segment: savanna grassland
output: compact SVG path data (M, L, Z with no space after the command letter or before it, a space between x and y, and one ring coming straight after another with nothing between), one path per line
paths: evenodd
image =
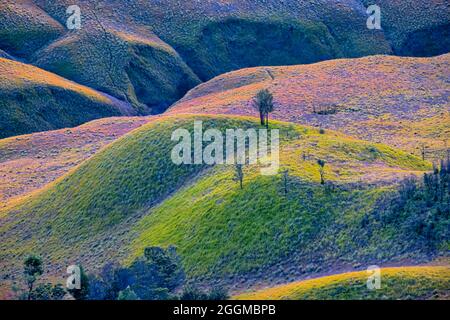
M257 168L246 168L245 189L241 190L233 179L233 167L177 166L170 161L170 150L175 144L169 134L176 128L191 128L194 119L203 120L205 128L259 127L255 119L243 117L178 115L163 117L157 121L151 121L114 142L54 182L31 194L16 198L2 209L2 252L7 262L2 268L19 268L11 262L29 252L39 252L51 263L46 267L56 273L62 271L63 265L56 262L69 260L73 251L79 252L84 266L94 269L113 257L127 263L142 254L144 247L176 245L189 278L207 282L211 278L229 286L238 279L248 285L258 281L271 282L306 274L332 270L336 264L353 265L353 261L369 261L375 255L379 261L389 262L407 260L423 262L447 246L444 239L422 243L418 235L410 234L409 213L394 220L373 216L373 212L379 210L379 202L396 191L391 186L392 179L421 174L431 169L431 164L415 156L387 146L355 139L333 131L326 132L283 122L272 122L272 128L280 128L282 140L281 157L282 169L289 169L289 192L285 194L280 176L261 177ZM325 157L327 161L326 177L333 185L326 187L321 185L315 159ZM308 160L303 160L302 152L308 152ZM114 238L108 235L116 229Z

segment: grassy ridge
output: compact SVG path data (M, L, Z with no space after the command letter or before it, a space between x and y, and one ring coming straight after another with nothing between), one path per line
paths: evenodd
M63 25L54 19L38 6L29 1L18 1L4 0L0 5L0 47L9 53L21 57L31 57L38 49L62 35L65 31Z
M446 266L439 266L435 267L409 267L387 268L381 269L381 289L377 290L367 290L368 273L366 271L346 273L292 283L275 287L237 295L233 298L240 300L313 300L334 299L339 300L374 299L378 300L383 299L395 300L400 299L448 299L450 296L450 267Z
M274 94L275 110L271 115L275 119L337 130L358 138L375 142L382 142L417 155L421 155L421 146L426 145L428 158L436 158L445 156L445 141L450 139L450 132L447 124L450 118L447 94L450 54L430 58L403 58L388 56L376 56L357 59L341 59L322 62L310 65L275 67L259 67L240 70L221 75L193 89L182 99L169 109L170 113L232 114L257 116L257 112L250 102L259 90L268 89Z
M279 18L271 18L264 21L248 18L231 18L208 23L189 37L180 38L176 45L179 52L186 60L188 64L203 81L223 73L247 67L266 65L289 65L310 63L344 56L341 49L324 24L317 22L291 20Z
M301 183L291 179L290 188L294 189L286 198L283 194L283 185L280 178L253 176L245 177L245 188L242 192L233 180L233 172L229 170L221 175L215 175L202 179L194 186L180 192L151 211L135 229L140 235L134 242L133 258L141 254L144 248L149 245L161 245L166 246L173 244L177 246L190 276L208 278L212 276L220 278L242 274L265 275L256 273L276 263L292 261L295 257L305 263L303 256L315 256L309 263L314 264L326 255L334 255L329 251L321 252L317 247L323 248L335 241L336 229L327 226L331 224L344 225L345 220L352 221L352 225L346 225L346 231L339 234L339 242L343 245L333 245L333 252L341 258L350 254L346 250L356 249L357 243L351 241L353 228L358 229L358 222L363 216L365 212L369 212L380 192L369 190L331 194L326 192L316 184ZM281 269L271 276L282 276L290 271ZM319 265L314 265L310 268L315 269ZM328 238L322 238L328 233Z
M45 188L33 196L15 200L14 206L1 212L8 218L12 218L11 224L3 225L4 251L13 254L30 250L27 243L33 247L42 241L51 241L56 247L52 248L55 254L63 252L71 245L81 245L94 234L106 234L111 228L133 216L140 215L139 211L155 204L205 169L205 166L176 166L170 159L171 150L175 143L170 141L172 131L181 126L192 130L194 118L181 116L163 121L155 121L118 140L70 173ZM218 124L220 128L254 126L254 120L222 119L205 118L209 127ZM15 248L6 246L6 242L11 244L16 236L23 237L22 246ZM36 231L31 239L26 236L24 231L29 228Z
M396 172L386 167L396 168L398 174L403 170L426 170L430 167L415 157L382 145L375 145L332 133L321 135L318 131L292 127L301 137L286 144L281 154L282 170L289 169L290 192L286 197L283 193L283 182L280 176L268 177L259 176L258 168L246 168L243 192L233 180L233 168L220 168L196 181L195 185L184 188L149 212L135 228L139 236L134 242L132 258L140 255L146 246L175 244L184 258L185 266L191 276L227 276L251 272L284 261L290 261L291 267L296 260L311 269L318 268L320 260L331 261L338 258L346 260L371 255L375 250L382 260L401 249L394 246L392 251L378 252L378 246L381 242L390 243L394 241L395 226L387 226L383 231L387 237L383 240L381 234L372 237L360 227L365 214L370 214L376 202L389 189L381 188L369 188L331 191L319 185L320 180L315 159L327 159L326 179L338 183L355 182L361 179L369 182L373 174L379 180L387 170L391 176ZM303 153L308 154L308 161L300 161ZM360 241L367 241L368 245L360 247ZM385 165L377 168L381 161ZM283 274L287 270L276 270ZM355 237L358 232L362 238Z

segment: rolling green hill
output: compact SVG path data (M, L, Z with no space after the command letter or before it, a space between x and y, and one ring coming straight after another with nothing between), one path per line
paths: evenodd
M45 280L59 282L68 265L79 263L90 273L96 273L109 263L129 265L150 246L175 247L187 277L186 285L205 287L222 286L244 299L449 299L450 205L449 113L448 91L450 75L450 8L446 0L380 0L382 30L368 29L366 7L375 3L369 0L200 0L84 0L75 4L72 0L0 0L0 299L11 296L11 285L23 280L22 266L25 256L39 254L45 263ZM171 160L173 131L182 128L193 134L194 121L203 120L203 130L261 129L252 100L260 89L267 89L274 95L274 110L270 115L270 129L280 130L280 167L276 175L261 175L262 163L243 166L241 183L235 178L239 168L233 165L177 165ZM365 287L366 272L337 272L363 270L369 265L417 267L383 268L382 290L368 292ZM81 10L81 29L68 30L66 8L78 3ZM417 266L443 261L445 266Z
M350 264L354 261L364 262L376 257L377 261L408 259L425 259L436 252L402 229L402 224L407 215L387 224L369 220L373 225L369 228L366 221L381 199L389 194L393 180L430 170L430 165L413 156L386 146L358 140L333 132L321 133L316 129L275 121L271 127L280 129L282 170L289 169L288 193L284 195L282 175L261 176L257 166L245 166L244 190L233 180L234 170L232 166L177 166L170 161L170 152L175 143L170 141L173 130L180 127L192 130L194 119L203 119L205 128L257 128L257 122L251 118L216 116L199 116L177 115L153 121L120 138L61 178L40 190L10 203L6 208L0 209L2 267L13 275L14 268L29 251L39 253L52 263L48 269L55 272L62 269L67 261L80 261L92 271L111 260L118 259L125 262L142 253L143 247L151 245L176 245L189 276L207 281L218 280L228 283L245 274L247 282L257 281L269 276L276 279L315 273L331 268L336 264ZM326 186L319 185L318 158L326 160Z
M235 296L234 299L251 300L322 300L326 299L343 300L358 300L362 299L366 300L370 299L383 300L396 300L415 299L424 300L437 299L448 300L450 296L450 267L446 266L430 266L428 267L409 267L387 268L381 269L381 288L378 290L368 290L367 285L368 275L367 271L346 273L292 283L275 287L242 294Z
M24 57L33 55L37 50L46 45L60 36L65 32L65 27L53 18L32 1L8 1L0 2L0 48L11 54Z
M51 73L30 65L0 57L0 138L27 133L54 129L77 125L98 118L119 115L133 114L134 110L128 105L110 96L73 82Z

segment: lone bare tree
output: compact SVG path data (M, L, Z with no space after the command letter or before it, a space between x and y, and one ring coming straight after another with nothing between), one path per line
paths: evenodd
M239 181L240 185L240 188L243 189L243 177L244 179L243 165L241 164L236 164L235 167L235 181Z
M325 184L325 164L326 164L325 160L319 159L318 158L317 162L319 166L319 172L321 180L321 183L322 185Z
M259 91L258 92L253 100L253 104L255 108L259 111L261 125L266 125L267 129L268 128L269 120L269 112L273 112L274 108L273 101L273 96L268 89L263 89Z

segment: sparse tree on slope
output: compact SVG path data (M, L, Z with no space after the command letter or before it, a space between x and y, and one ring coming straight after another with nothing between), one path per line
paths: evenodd
M25 261L24 262L24 270L25 280L27 285L28 291L27 299L30 300L32 299L32 294L34 285L39 276L41 276L43 273L42 259L41 258L37 256L32 255L28 257L27 257Z
M243 180L244 176L243 169L243 165L241 164L236 164L235 167L235 181L238 181L240 184L240 188L243 189Z
M319 172L321 180L321 183L322 185L325 184L325 170L324 172L325 164L326 164L325 160L319 159L318 158L317 162L319 166Z
M253 103L255 107L259 112L261 125L265 125L268 129L268 125L269 113L273 111L274 109L273 100L273 96L268 89L263 89L259 91L258 92L253 102Z

